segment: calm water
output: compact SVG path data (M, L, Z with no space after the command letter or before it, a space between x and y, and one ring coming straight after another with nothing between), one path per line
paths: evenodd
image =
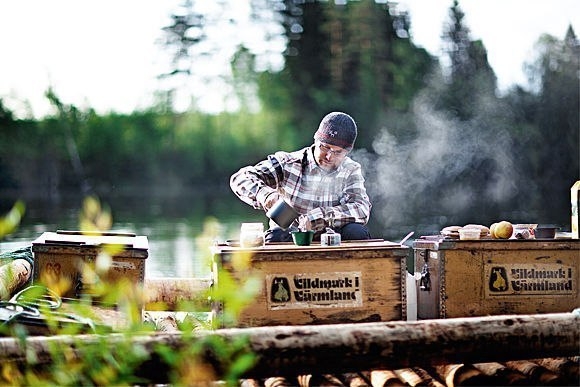
M146 196L137 191L125 196L118 195L100 199L102 204L110 208L114 222L112 230L132 233L147 236L149 243L149 257L146 262L146 278L170 277L205 277L209 276L208 248L212 241L201 238L206 222L212 218L219 224L215 238L222 242L228 239L238 239L241 222L262 222L267 226L266 218L262 212L255 210L236 199L229 189L225 189L209 194L201 194L197 191L177 196ZM64 196L56 200L24 199L26 206L26 212L20 226L16 232L0 241L0 254L27 245L47 231L79 230L79 217L83 197ZM373 212L369 226L373 238L381 238L392 241L398 241L410 231L415 231L415 237L437 233L443 226L451 224L464 224L470 221L463 219L454 219L443 216L417 216L413 219L407 219L403 222L390 223L386 227L377 220L380 210L377 205ZM0 209L3 216L13 204L15 198L0 197ZM481 224L489 224L496 220L490 219L480 219ZM516 215L504 214L507 219L516 219Z
M201 238L205 225L210 218L216 220L219 226L216 238L221 242L239 237L239 230L242 222L263 222L267 228L267 220L262 212L254 210L240 201L228 190L224 189L221 193L215 193L208 195L193 193L176 196L156 197L134 194L100 199L101 203L110 209L113 217L113 231L130 232L148 237L149 247L149 257L146 262L146 278L171 277L205 277L209 275L209 267L207 263L209 241ZM0 253L4 253L30 244L44 232L62 230L79 230L79 216L83 201L83 197L65 196L57 200L24 199L26 206L26 213L17 231L0 241ZM412 230L411 226L401 225L389 228L391 235L379 232L380 226L370 224L372 237L398 240ZM4 215L14 202L15 198L2 198L0 202Z
M241 222L265 222L265 218L258 212L240 204L228 195L199 196L195 194L176 197L141 197L101 199L102 203L110 208L114 222L112 230L133 233L147 236L149 244L149 256L146 262L146 277L205 277L209 275L209 267L206 263L209 241L201 237L206 223L211 219L216 220L218 225L216 237L219 241L238 238ZM60 230L78 230L80 210L82 206L82 198L67 197L57 201L35 200L26 200L26 213L17 231L0 241L0 253L4 253L30 244L44 232ZM3 215L8 203L14 202L3 198Z

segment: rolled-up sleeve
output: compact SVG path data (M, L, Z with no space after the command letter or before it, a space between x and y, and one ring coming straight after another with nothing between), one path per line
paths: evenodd
M347 184L345 188L344 193L340 200L339 213L340 211L339 218L344 217L338 221L345 224L351 222L366 224L369 220L371 209L371 203L366 191L364 183L365 181L360 167L357 167L349 176L347 180Z
M276 191L276 188L281 177L281 169L280 164L274 155L271 155L266 159L253 166L244 167L230 177L230 187L236 196L246 203L256 209L263 209L262 204L267 196Z

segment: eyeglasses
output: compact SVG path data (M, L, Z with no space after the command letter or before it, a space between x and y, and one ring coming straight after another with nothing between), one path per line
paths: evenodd
M333 149L328 146L321 143L319 143L318 146L321 151L326 154L330 154L332 156L341 157L345 156L348 152L348 151L344 149L336 150Z

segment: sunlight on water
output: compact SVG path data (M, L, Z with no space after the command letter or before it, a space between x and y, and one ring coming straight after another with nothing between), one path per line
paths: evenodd
M202 247L198 245L198 237L202 231L202 224L194 224L162 222L157 222L154 227L125 224L113 230L119 232L132 232L138 235L144 235L148 237L149 247L149 254L145 266L145 278L181 277L194 278L208 277L210 273L210 266L208 262L209 246L206 251L201 251ZM24 225L19 228L17 232L0 242L0 253L4 253L28 246L45 231L52 232L62 228L51 228L44 225ZM239 223L234 222L223 225L224 233L218 237L218 241L235 238Z
M253 211L244 212L247 206L234 202L237 206L228 205L223 208L214 209L204 202L197 203L191 196L185 199L174 200L160 199L156 202L145 200L117 201L110 205L113 211L115 221L111 231L133 233L140 236L148 236L149 250L145 268L145 278L179 277L200 278L210 276L209 253L209 246L200 246L199 238L203 231L204 223L209 216L219 219L220 229L217 240L222 242L228 239L238 239L240 226L243 221L265 221L263 214ZM4 253L28 246L45 232L54 232L58 230L78 230L78 201L64 201L57 203L29 202L25 216L19 228L12 234L0 240L0 253ZM232 208L242 210L232 215ZM183 206L187 202L195 202L191 205ZM233 199L227 196L224 201Z
M228 191L219 192L204 196L192 191L180 197L157 197L135 196L115 197L105 202L112 210L114 223L111 231L128 232L148 238L149 252L145 267L145 278L179 277L192 278L208 277L210 273L209 258L209 246L200 246L200 236L208 219L216 219L220 225L217 240L222 243L229 239L238 239L241 223L246 222L263 222L267 228L267 219L261 211L255 210L241 202ZM79 230L79 210L82 198L67 198L58 201L28 200L26 204L26 212L20 225L16 232L0 240L0 253L8 252L31 244L45 232L54 232L58 230ZM410 231L415 231L414 239L424 235L438 234L442 227L468 221L435 214L419 214L397 222L381 223L380 206L376 205L369 225L372 237L398 242ZM507 219L526 218L530 215L504 214ZM9 209L13 201L0 198L0 204ZM485 224L490 224L494 220L474 217Z

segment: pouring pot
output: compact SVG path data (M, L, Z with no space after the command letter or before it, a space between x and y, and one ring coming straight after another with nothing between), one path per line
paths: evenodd
M555 237L556 232L559 228L560 227L546 226L538 226L534 231L536 240L537 239L554 239Z
M285 230L298 218L299 214L296 210L283 199L279 199L267 212L266 215L276 223L280 227Z

